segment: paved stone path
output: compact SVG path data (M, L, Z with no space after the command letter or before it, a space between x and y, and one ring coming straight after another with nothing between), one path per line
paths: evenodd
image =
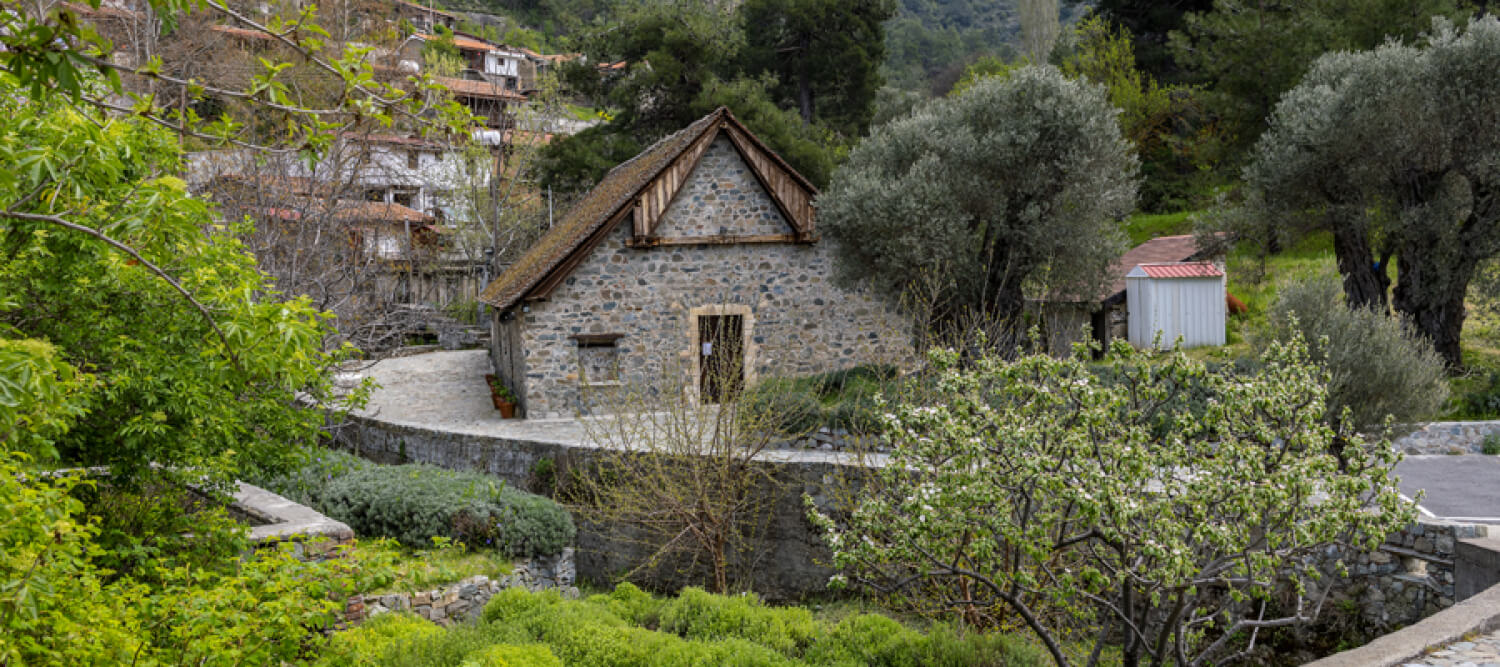
M598 446L588 434L607 427L610 417L590 418L589 423L575 419L502 419L493 407L483 375L491 370L487 350L433 351L432 352L388 359L353 369L342 377L342 381L353 382L368 376L378 383L365 409L355 413L361 416L395 424L498 439L521 440L579 446ZM880 454L857 455L838 452L807 450L767 450L759 455L759 459L769 461L823 462L852 465L863 463L882 465L886 457Z
M1471 640L1452 643L1442 649L1430 653L1422 660L1405 663L1404 667L1500 667L1500 631L1496 631Z

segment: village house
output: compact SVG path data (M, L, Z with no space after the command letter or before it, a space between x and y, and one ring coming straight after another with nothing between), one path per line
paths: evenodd
M1212 249L1201 248L1193 235L1173 235L1151 239L1127 251L1111 267L1107 285L1093 300L1053 298L1032 304L1042 319L1049 353L1062 355L1069 354L1073 344L1091 339L1105 349L1115 340L1130 339L1131 323L1129 288L1134 286L1138 292L1153 282L1130 279L1130 273L1142 265L1197 264L1208 262L1222 282L1224 267L1224 255ZM1204 336L1193 335L1189 343L1201 340L1223 342L1225 294L1221 284L1217 294L1198 310L1210 315L1208 306L1218 306L1219 312L1213 323L1206 321L1189 323L1178 317L1173 326L1191 327L1194 332L1204 331ZM1151 280L1171 280L1170 271L1151 270L1165 276ZM1219 330L1217 338L1206 334L1215 321ZM1137 312L1138 331L1146 312ZM1168 345L1176 337L1166 336Z
M901 362L909 357L912 343L909 321L875 295L834 285L834 249L817 234L812 185L751 134L728 110L722 107L614 169L520 259L487 288L480 299L492 307L492 359L496 374L515 392L525 417L567 417L594 410L617 387L637 384L717 402L758 378L816 373L871 362Z

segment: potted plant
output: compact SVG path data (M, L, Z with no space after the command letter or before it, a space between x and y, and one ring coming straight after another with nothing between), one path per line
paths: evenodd
M517 402L517 396L494 374L486 374L485 378L490 389L494 407L499 411L504 419L514 418Z

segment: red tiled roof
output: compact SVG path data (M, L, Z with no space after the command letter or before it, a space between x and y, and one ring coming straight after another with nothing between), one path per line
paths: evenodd
M363 201L345 201L336 202L333 218L342 222L371 222L429 224L437 220L432 216L400 204Z
M1199 258L1200 249L1193 235L1174 235L1154 238L1133 248L1120 257L1112 267L1110 284L1101 296L1101 300L1107 300L1123 294L1126 287L1125 276L1136 266L1144 264L1191 261Z
M454 44L461 50L482 51L498 50L498 46L474 37L458 34L454 34L453 39ZM416 36L424 40L429 41L438 39L432 35L422 34L418 33Z
M1174 263L1159 263L1141 264L1137 267L1149 278L1198 278L1221 277L1225 274L1211 262L1176 262Z
M507 89L500 85L492 82L444 77L434 77L435 81L456 95L472 97L483 97L523 102L527 100L525 96L513 90Z

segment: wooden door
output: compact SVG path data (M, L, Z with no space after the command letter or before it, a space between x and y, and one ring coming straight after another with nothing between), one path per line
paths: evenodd
M701 400L706 403L720 403L735 397L743 387L744 380L743 365L743 315L703 315L698 317L699 341L699 385Z

